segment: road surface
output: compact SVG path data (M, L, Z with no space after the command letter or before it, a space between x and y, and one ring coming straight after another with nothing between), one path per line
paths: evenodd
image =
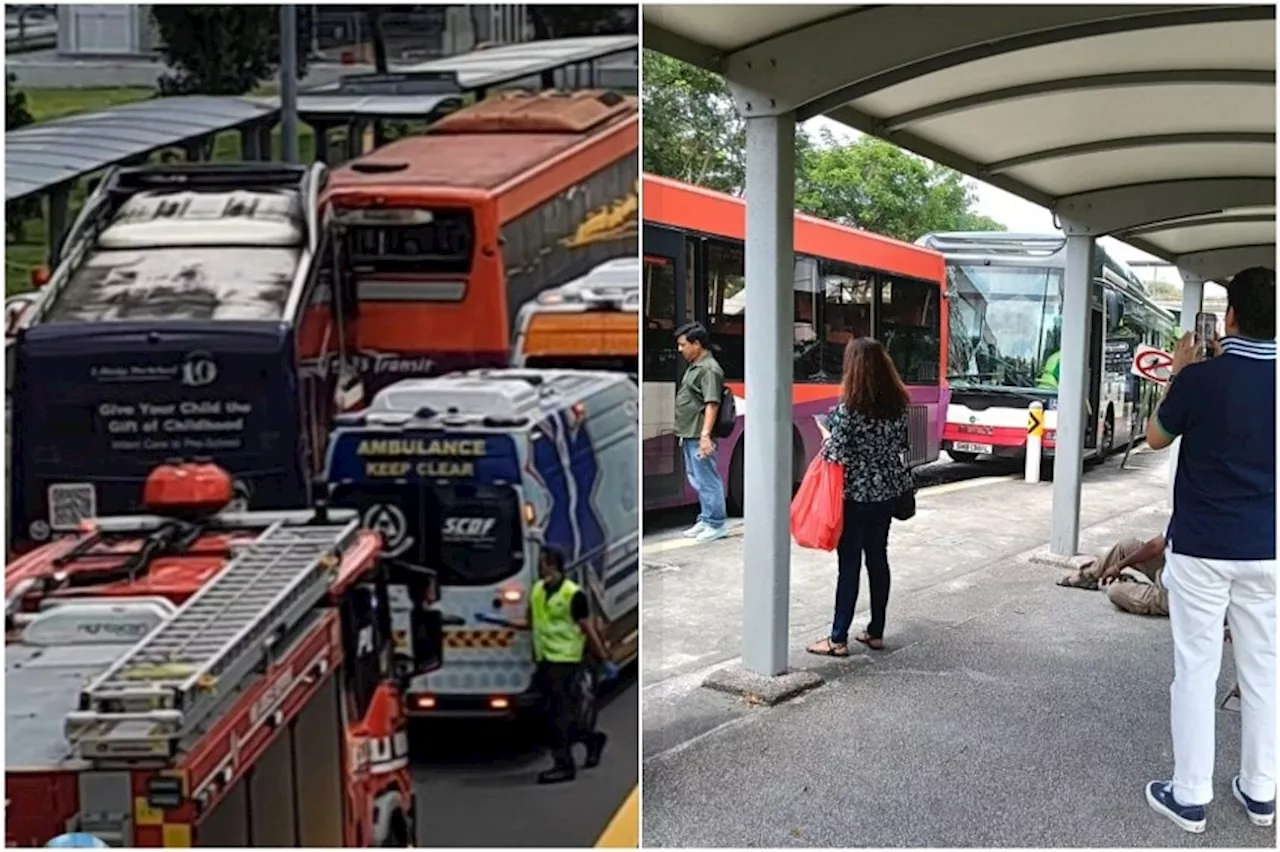
M593 770L580 770L575 782L545 786L536 785L536 775L551 764L535 727L443 719L424 729L423 741L415 757L419 846L433 847L593 847L638 782L638 689L635 682L635 666L629 667L601 710L598 724L610 737L601 765Z
M1024 472L1024 460L988 459L971 462L959 462L953 461L943 452L939 461L913 469L917 488L928 488L990 477L1022 476ZM644 513L644 535L658 535L691 525L697 513L695 508L683 508L652 511ZM1043 473L1045 481L1051 480L1051 463L1050 462ZM1086 466L1086 476L1092 467ZM739 520L731 518L731 524Z

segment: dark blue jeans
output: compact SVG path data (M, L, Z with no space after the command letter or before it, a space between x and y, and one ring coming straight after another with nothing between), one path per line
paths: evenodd
M867 632L873 638L883 638L890 582L887 546L894 501L863 503L845 500L843 532L837 546L838 578L833 625L829 639L836 644L847 643L858 597L862 561L865 553L870 592L871 616Z

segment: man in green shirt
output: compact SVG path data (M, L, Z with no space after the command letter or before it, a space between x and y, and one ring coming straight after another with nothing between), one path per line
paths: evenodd
M677 350L687 363L675 400L675 434L682 447L686 475L699 500L701 511L694 525L683 534L700 542L708 542L724 537L726 533L726 513L724 487L717 464L716 447L712 434L718 411L724 380L724 371L709 351L710 336L701 324L694 322L680 327L675 334Z

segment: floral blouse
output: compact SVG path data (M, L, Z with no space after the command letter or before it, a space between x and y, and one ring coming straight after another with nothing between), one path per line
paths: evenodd
M849 412L841 403L830 412L828 424L830 434L821 451L823 457L829 461L841 464L844 469L844 499L862 503L889 501L909 492L915 487L905 460L909 445L906 413L894 420L874 420L856 412Z

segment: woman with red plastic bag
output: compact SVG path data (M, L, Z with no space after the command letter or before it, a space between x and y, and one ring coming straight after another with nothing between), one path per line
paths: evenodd
M905 520L914 514L914 482L905 460L909 448L907 418L910 398L883 344L871 337L853 338L845 349L840 403L831 411L828 426L830 433L821 450L820 457L843 468L843 525L837 546L838 572L834 618L830 635L806 647L813 654L842 657L849 655L848 638L858 596L862 561L865 553L870 592L871 616L867 629L854 635L854 639L874 650L882 650L890 581L887 547L890 526L895 517Z

